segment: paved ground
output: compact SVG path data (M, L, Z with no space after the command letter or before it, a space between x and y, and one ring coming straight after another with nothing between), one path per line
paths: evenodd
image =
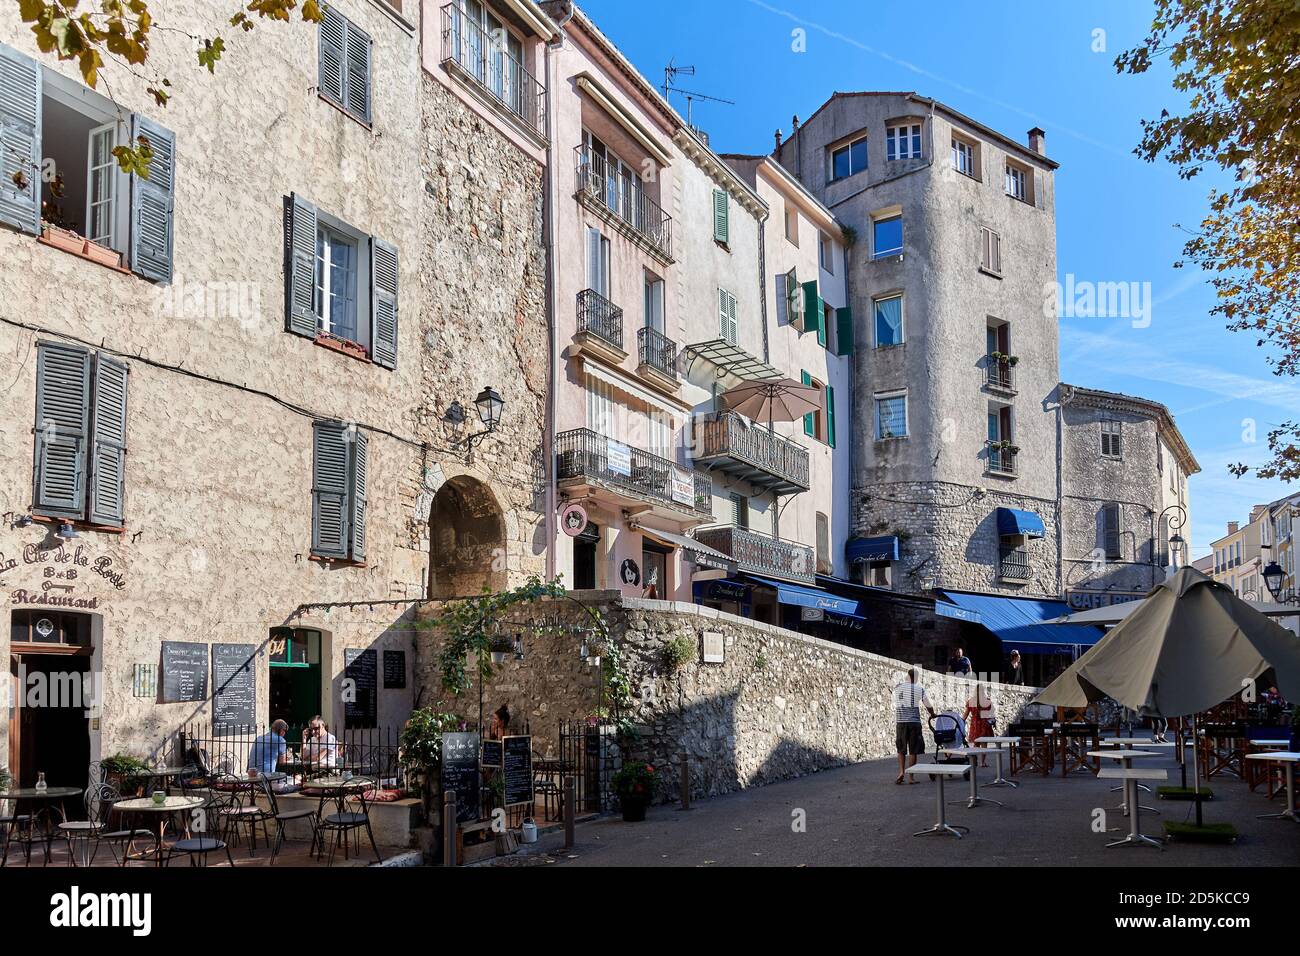
M1105 824L1124 833L1096 833L1091 828L1093 808L1117 806L1120 795L1109 793L1110 782L1088 774L1017 777L1020 788L993 787L986 794L1007 803L1003 809L989 803L969 810L964 803L948 807L948 821L972 827L963 841L944 835L911 836L935 821L935 783L895 786L896 761L892 759L851 766L697 803L686 813L669 806L652 807L645 823L627 824L614 815L578 827L576 847L564 852L560 835L543 837L541 855L500 861L506 865L634 866L1029 865L1279 866L1300 864L1300 825L1286 821L1257 820L1255 814L1281 810L1282 797L1272 800L1233 777L1217 776L1211 783L1216 798L1205 806L1205 820L1234 823L1241 836L1234 845L1214 846L1173 843L1164 849L1127 847L1106 850L1103 845L1127 833L1129 822L1118 810L1110 810ZM1162 813L1142 813L1142 832L1159 836L1163 819L1189 820L1192 804L1161 801L1151 793L1143 801ZM1146 766L1167 768L1171 785L1179 782L1171 746L1152 745L1165 756L1147 759ZM945 792L950 801L966 796L968 782L949 782ZM806 812L806 833L791 830L794 811ZM992 780L992 767L981 772L981 780Z

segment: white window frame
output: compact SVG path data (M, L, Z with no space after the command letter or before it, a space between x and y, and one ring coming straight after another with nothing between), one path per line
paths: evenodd
M922 125L918 123L889 124L886 129L886 157L888 161L917 158L921 158L923 154L922 133Z
M896 249L886 250L880 250L876 248L876 231L877 225L898 218L901 228L905 230L905 225L901 211L883 215L879 215L872 218L871 223L871 230L872 258L875 259L899 255L904 253L903 237L900 233L900 244Z
M1100 424L1101 428L1099 450L1101 457L1110 460L1123 460L1123 454L1122 423L1116 419L1103 419Z
M963 137L953 134L951 142L952 163L954 169L961 174L977 180L977 147L975 143Z
M873 417L872 428L875 441L888 441L908 438L910 434L910 411L908 407L908 393L906 389L873 393ZM903 433L886 436L882 435L880 407L882 402L890 401L901 398L903 411Z
M1027 187L1027 180L1029 173L1025 168L1008 161L1005 166L1005 192L1011 197L1023 202L1029 202L1029 195Z
M906 343L907 339L906 305L905 293L898 291L877 295L871 299L871 330L873 348L889 348ZM895 343L880 343L876 318L876 303L886 301L898 298L900 302L900 320L899 341Z
M315 306L318 331L363 347L369 352L372 346L371 329L370 237L347 224L317 209L317 229L318 243L322 232L333 235L341 241L352 244L356 252L356 280L355 289L356 333L355 337L346 336L334 331L328 305L329 271L327 259L317 284L317 275L312 275L317 291ZM320 264L319 254L313 264L314 272Z
M827 178L829 182L837 182L850 178L858 173L865 171L869 168L869 154L866 163L860 168L854 168L852 159L854 147L862 143L866 143L869 150L868 136L864 134L827 149ZM849 171L843 176L835 176L835 157L846 150L849 157Z

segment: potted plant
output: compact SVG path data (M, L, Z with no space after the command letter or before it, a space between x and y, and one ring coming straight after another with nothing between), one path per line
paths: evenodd
M612 784L618 796L624 820L628 822L639 822L645 819L646 808L653 796L657 779L654 767L646 762L637 760L630 760L625 762L619 771L613 775Z
M142 759L120 752L101 760L101 768L105 782L112 786L122 795L134 794L139 795L144 779L141 775L149 770L147 763Z
M1018 356L1013 355L1009 355L1005 357L1009 365L1013 367L1017 365L1018 361Z
M431 819L435 801L435 788L441 763L442 740L444 732L455 730L460 719L454 715L435 711L431 707L414 710L402 730L399 752L399 760L406 771L411 788L419 793L427 820Z

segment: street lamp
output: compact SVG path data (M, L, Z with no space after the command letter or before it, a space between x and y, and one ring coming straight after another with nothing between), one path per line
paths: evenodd
M1275 602L1281 603L1281 588L1285 573L1281 566L1275 561L1271 561L1261 573L1268 590Z
M1170 563L1166 570L1166 576L1170 577L1177 571L1186 542L1179 532L1186 522L1188 517L1186 509L1180 504L1176 503L1167 507L1161 511L1156 521L1157 527L1167 520L1167 526L1172 535L1168 538L1169 559Z
M500 423L504 406L504 398L491 386L486 386L476 398L475 404L480 420L484 426L484 430L473 435L467 436L463 441L466 451L470 450L481 439L495 431ZM461 424L465 419L464 411L458 402L453 402L446 412L446 419L454 424Z

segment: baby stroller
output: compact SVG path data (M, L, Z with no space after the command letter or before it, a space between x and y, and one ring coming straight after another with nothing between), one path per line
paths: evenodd
M967 764L967 758L960 756L950 756L943 753L945 749L963 748L968 746L968 741L965 722L961 714L953 710L949 710L930 717L928 722L935 745L934 764ZM931 781L935 776L931 775Z

